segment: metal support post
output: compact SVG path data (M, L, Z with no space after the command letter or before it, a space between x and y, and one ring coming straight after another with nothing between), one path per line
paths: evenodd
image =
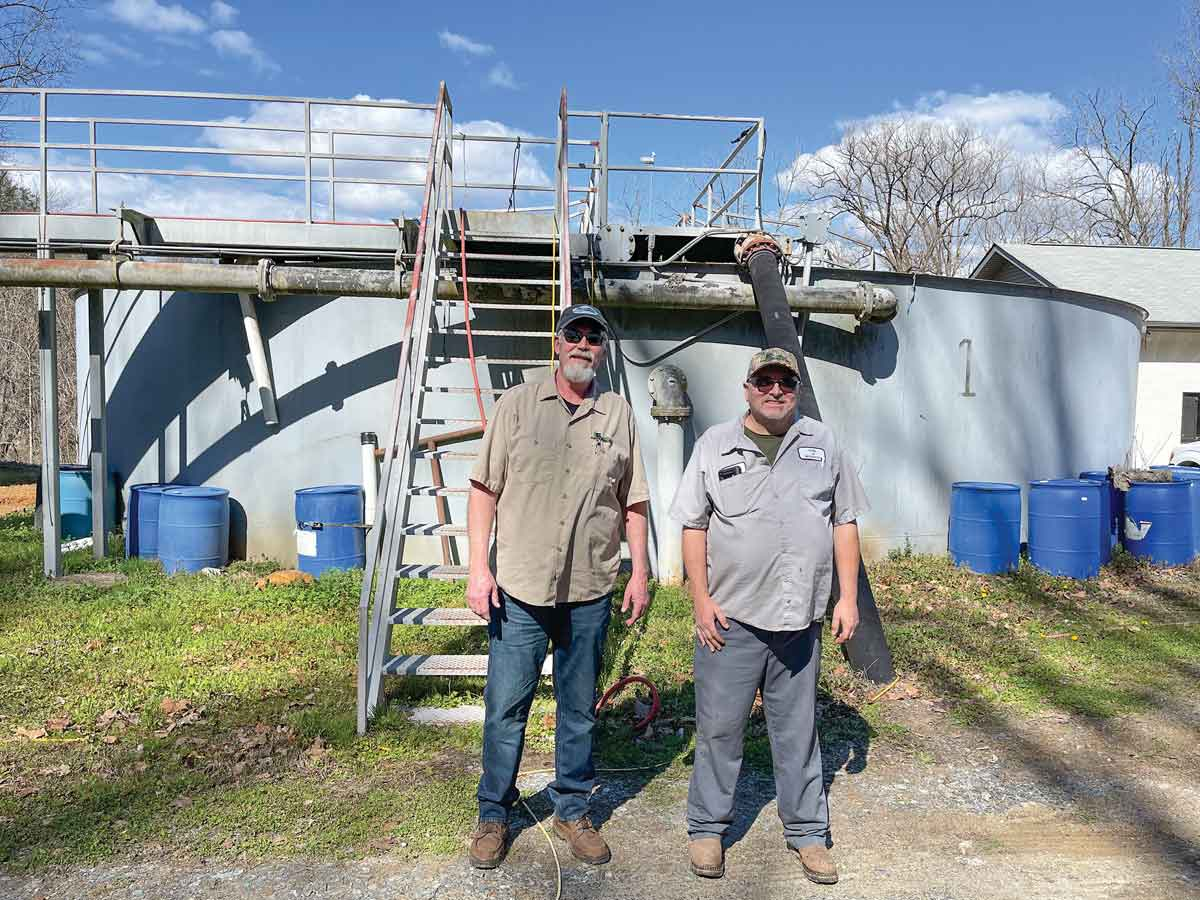
M597 191L597 207L596 228L597 232L608 223L608 177L609 173L608 162L609 116L605 111L601 116L599 146L599 175Z
M62 574L59 468L57 381L56 294L55 288L43 288L38 291L39 301L38 322L41 412L42 458L42 510L44 575L53 578Z
M107 531L106 512L109 507L108 497L109 485L107 456L105 363L104 310L103 291L90 289L87 294L88 304L90 465L92 496L92 542L94 558L101 559L107 554Z

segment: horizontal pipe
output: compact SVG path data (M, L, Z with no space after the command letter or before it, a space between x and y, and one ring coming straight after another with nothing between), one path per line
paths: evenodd
M17 257L0 259L0 286L184 291L218 293L250 293L268 296L287 294L372 297L407 297L411 286L411 273L384 269L284 266L222 265L160 261L45 259ZM755 309L753 287L747 282L688 277L676 272L661 278L607 278L601 266L596 282L578 282L574 287L590 300L604 305L633 307L650 306L686 309ZM864 283L842 287L784 286L790 308L798 312L847 314L884 322L896 315L896 297L891 291ZM495 297L539 303L547 302L551 291L547 285L500 284L475 286L480 301ZM437 298L445 300L461 299L458 282L444 278L438 283Z

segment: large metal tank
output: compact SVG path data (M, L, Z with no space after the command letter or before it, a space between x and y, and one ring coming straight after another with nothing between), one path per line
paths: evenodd
M963 480L1027 483L1105 466L1123 460L1133 434L1137 363L1144 314L1137 307L1087 294L961 279L816 269L815 284L870 281L891 289L900 300L896 319L882 325L860 324L849 316L814 315L803 338L823 419L841 435L860 469L873 509L861 522L868 558L908 545L918 552L946 552L951 483ZM359 482L359 433L386 430L403 316L403 301L289 297L257 307L275 381L281 425L273 430L262 423L236 296L105 292L110 464L125 485L147 480L218 484L230 489L233 554L289 559L294 552L293 491L316 482ZM728 312L622 308L607 311L622 340L612 348L605 378L630 400L637 417L647 475L655 484L656 424L651 417L646 365ZM762 341L757 316L750 310L665 358L685 371L694 411L684 443L688 455L696 433L743 410L742 384L749 355ZM424 418L477 416L473 396L428 394ZM549 367L482 364L478 368L485 388L548 374ZM535 351L476 341L482 355L549 358L548 339ZM463 363L446 363L431 374L433 385L469 385L471 376ZM438 539L412 539L407 561L441 561ZM445 460L445 483L464 484L469 462ZM430 346L445 359L462 354L462 344L435 336ZM414 498L414 519L436 521L432 498ZM451 499L450 520L465 523L465 502ZM653 510L654 531L666 526L663 509ZM429 466L419 466L416 481L429 484ZM496 319L479 318L479 327L498 328ZM86 309L79 316L85 342Z

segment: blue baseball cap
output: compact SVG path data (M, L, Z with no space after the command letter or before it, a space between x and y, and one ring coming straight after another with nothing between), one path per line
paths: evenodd
M563 311L557 327L560 333L562 329L582 320L592 321L606 336L611 336L612 332L608 323L598 308L589 304L573 304Z

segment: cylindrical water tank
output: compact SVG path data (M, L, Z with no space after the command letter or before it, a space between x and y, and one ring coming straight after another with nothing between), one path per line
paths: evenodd
M1096 482L1078 479L1052 479L1031 482L1029 491L1028 536L1029 559L1034 565L1048 573L1082 579L1096 576L1099 572L1109 541L1109 528L1102 501L1103 485Z
M296 537L298 569L316 576L331 569L362 568L365 564L365 529L360 527L363 517L363 489L357 485L344 484L311 487L297 490L295 494Z
M1192 488L1191 510L1192 556L1200 555L1200 468L1188 466L1152 466L1151 469L1165 469L1171 471L1173 480L1188 482Z
M158 518L162 492L173 485L166 483L141 483L130 486L126 510L125 535L126 558L158 559Z
M1116 495L1121 492L1116 491L1106 470L1092 470L1079 473L1080 480L1094 481L1103 485L1101 500L1105 518L1108 524L1108 543L1103 553L1103 558L1106 563L1111 559L1112 549L1119 543L1120 519L1116 513Z
M1123 539L1126 548L1132 555L1165 565L1184 565L1192 559L1192 507L1193 493L1192 484L1187 481L1133 482L1126 496Z
M195 572L207 567L223 567L228 561L229 529L229 493L226 489L214 487L170 487L162 491L158 514L158 554L167 573L182 571Z
M957 482L952 485L948 540L951 559L957 565L963 565L980 574L992 574L1016 569L1019 562L1021 512L1020 486L1014 484L983 482Z
M61 465L59 475L61 522L61 538L65 541L92 536L92 480L90 467L85 465ZM116 523L116 494L114 477L110 472L106 496L106 530L113 531Z

